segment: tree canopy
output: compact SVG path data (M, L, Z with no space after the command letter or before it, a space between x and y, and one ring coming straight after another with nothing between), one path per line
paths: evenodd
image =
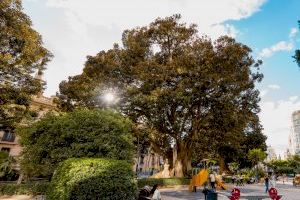
M141 124L148 129L148 135L154 149L165 156L172 154L176 176L182 176L191 166L191 158L195 145L200 145L207 148L213 155L223 158L228 149L240 149L247 136L255 133L261 135L261 128L257 115L260 110L258 103L260 99L255 84L262 79L262 74L258 71L261 61L255 61L252 57L250 48L227 36L221 37L214 41L207 37L199 37L196 25L189 25L180 22L180 14L164 18L158 18L148 26L123 31L122 46L115 44L112 49L100 52L95 56L88 56L82 74L71 77L60 84L60 104L62 109L68 110L79 106L96 107L103 106L99 97L104 90L113 89L120 96L119 105L121 112L129 117L137 124ZM262 139L258 145L264 144L265 138Z
M259 162L263 162L266 159L267 155L265 152L260 149L253 149L249 151L248 156L249 160L251 160L253 165L254 166L258 164Z
M276 173L283 174L295 174L300 173L300 158L298 155L294 155L289 157L285 160L271 160L270 162L266 163L268 167L272 168Z
M1 0L0 3L0 126L12 126L15 122L19 122L28 108L30 96L39 92L42 88L40 81L34 78L33 74L37 72L42 73L51 56L50 52L43 46L41 35L32 28L32 23L29 17L22 10L21 0Z
M69 158L88 157L103 157L122 160L132 161L133 155L133 149L131 129L132 125L130 121L119 114L108 110L75 110L75 111L57 116L49 115L27 128L21 127L16 131L21 137L21 143L23 147L21 166L24 172L30 175L51 175L57 166L59 162Z

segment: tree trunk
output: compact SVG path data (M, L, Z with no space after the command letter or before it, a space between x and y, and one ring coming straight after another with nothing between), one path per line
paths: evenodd
M17 184L21 184L24 177L24 173L22 172L21 172L18 178L17 183Z
M192 169L191 164L191 160L189 151L185 148L183 148L183 145L175 145L173 151L173 157L174 175L176 177L184 177L184 175L187 175L187 172ZM181 146L179 149L178 146Z
M219 159L220 165L220 169L221 175L224 171L226 173L230 172L229 168L224 159L225 158L221 158Z
M175 162L174 169L175 177L184 177L183 167L182 160L177 159Z

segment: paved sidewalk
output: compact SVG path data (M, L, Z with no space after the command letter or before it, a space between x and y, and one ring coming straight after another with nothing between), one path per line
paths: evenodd
M199 188L196 193L189 192L187 186L184 187L172 188L161 189L162 199L165 200L203 200L204 196L202 192L202 188ZM294 187L288 184L277 184L277 189L279 194L283 196L282 200L299 200L300 198L300 188L298 187ZM239 187L242 195L253 196L269 195L264 192L264 185L262 184L256 184L252 185L247 185ZM227 185L229 190L225 191L218 191L219 193L218 200L228 200L227 196L230 195L231 191L234 186L230 184L231 185ZM270 198L266 198L266 200L270 200Z
M162 197L163 200L204 200L204 195L202 192L202 188L197 189L197 192L189 192L187 186L184 186L184 187L160 189ZM218 200L228 200L228 198L223 196L224 195L219 195L218 198Z
M14 195L12 196L2 196L1 195L0 200L43 200L45 199L41 196L34 197L25 195Z

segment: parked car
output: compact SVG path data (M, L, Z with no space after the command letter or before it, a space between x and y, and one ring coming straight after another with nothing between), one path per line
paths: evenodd
M294 177L293 181L293 185L296 186L300 185L300 174L298 174Z

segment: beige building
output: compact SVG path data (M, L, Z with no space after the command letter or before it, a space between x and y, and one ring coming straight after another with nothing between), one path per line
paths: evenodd
M292 124L290 133L288 141L289 143L289 153L292 155L300 155L300 110L299 110L292 112Z
M18 142L18 137L8 128L3 128L1 129L0 130L0 150L8 152L10 156L17 157L20 153L22 149ZM56 106L54 102L55 97L47 97L43 96L43 92L42 92L37 95L32 97L32 99L30 105L30 110L31 110L37 113L36 119L40 118L48 112L56 109ZM35 78L43 82L41 75L36 75Z
M267 153L266 151L267 155L266 161L268 162L273 160L277 160L277 156L275 152L274 148L273 148L270 146L267 147Z
M152 151L149 147L146 151L146 153L141 154L135 158L134 170L137 174L142 175L149 176L154 174L162 170L163 168L163 158L164 157L160 156Z

